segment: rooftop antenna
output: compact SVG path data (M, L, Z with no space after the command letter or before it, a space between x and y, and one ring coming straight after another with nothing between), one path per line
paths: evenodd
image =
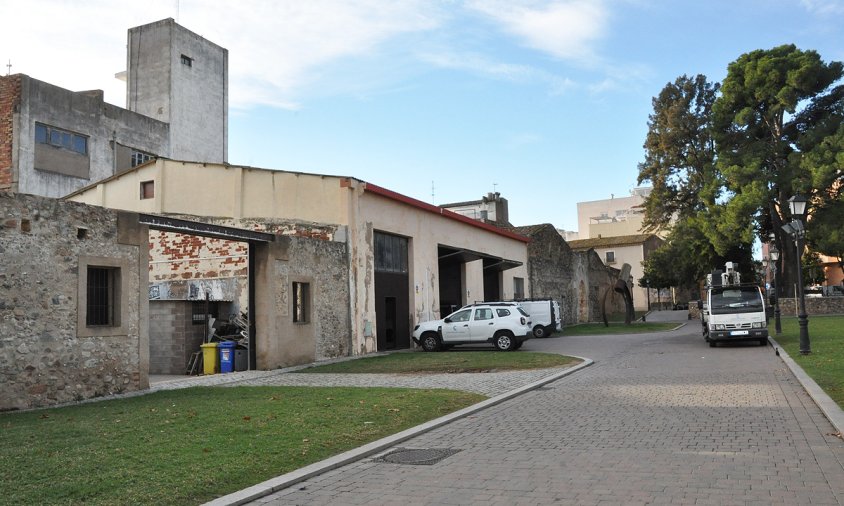
M176 21L178 24L179 20L180 4L179 0L176 0Z
M7 68L7 76L11 75L10 74L12 65L10 60L8 60L8 62L6 66Z
M435 202L435 191L434 182L432 179L431 194L432 200L432 204L436 203Z
M493 183L493 189L494 189L493 193L496 193L497 185L497 183Z

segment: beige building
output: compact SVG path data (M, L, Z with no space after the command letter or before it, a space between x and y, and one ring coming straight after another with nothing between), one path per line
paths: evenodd
M578 219L578 239L586 239L640 234L644 218L644 210L643 206L645 199L650 192L652 188L645 187L633 189L628 197L613 197L609 199L583 202L577 203Z
M349 300L336 300L351 316L350 354L362 354L378 350L408 348L410 332L416 323L441 317L464 304L482 300L510 299L529 290L526 264L528 238L351 177L298 173L210 163L197 163L158 159L70 194L69 199L103 207L202 220L214 219L217 224L265 230L268 223L288 222L300 224L288 228L294 236L304 223L321 230L331 230L320 238L347 245ZM260 360L263 344L258 342L258 368L284 366L289 359L282 356L283 343L277 345L278 351L264 350L265 361ZM273 229L272 233L285 234L285 230Z
M581 251L594 250L607 266L614 267L620 269L626 263L631 266L631 274L632 280L631 291L633 298L635 311L644 311L648 309L648 290L638 286L638 281L643 275L643 267L642 262L656 249L663 243L662 239L652 234L636 234L631 235L586 239L570 241L569 245L573 251Z

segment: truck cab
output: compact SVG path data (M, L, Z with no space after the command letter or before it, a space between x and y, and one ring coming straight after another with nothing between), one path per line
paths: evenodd
M728 261L725 271L717 270L707 276L705 295L701 303L701 316L704 338L712 348L719 342L754 340L764 347L768 340L767 317L764 299L759 286L751 283L741 283L739 274L736 270L736 264Z

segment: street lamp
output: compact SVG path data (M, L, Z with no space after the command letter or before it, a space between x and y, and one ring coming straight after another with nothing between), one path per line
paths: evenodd
M806 355L811 353L808 329L808 318L805 307L805 297L803 285L802 267L803 241L805 234L805 227L804 223L808 199L800 195L794 195L788 201L792 217L794 218L791 223L783 226L784 230L795 238L797 253L797 287L799 302L798 322L799 326L799 345L801 354Z
M777 276L778 271L777 264L779 257L779 252L772 240L769 249L769 256L773 272L774 292L774 302L775 308L774 312L775 318L775 331L777 335L781 334L781 326L779 300L779 286Z

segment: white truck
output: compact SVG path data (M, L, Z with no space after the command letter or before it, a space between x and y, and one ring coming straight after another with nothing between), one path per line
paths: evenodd
M697 304L700 310L704 338L712 348L719 342L754 340L764 347L768 341L767 317L764 299L759 286L749 283L745 284L741 283L740 274L737 270L737 264L733 262L726 262L725 271L716 270L707 276L704 298Z
M550 299L523 299L516 302L530 315L533 325L532 331L535 338L540 338L547 337L557 331L562 331L563 327L560 306L557 301Z

